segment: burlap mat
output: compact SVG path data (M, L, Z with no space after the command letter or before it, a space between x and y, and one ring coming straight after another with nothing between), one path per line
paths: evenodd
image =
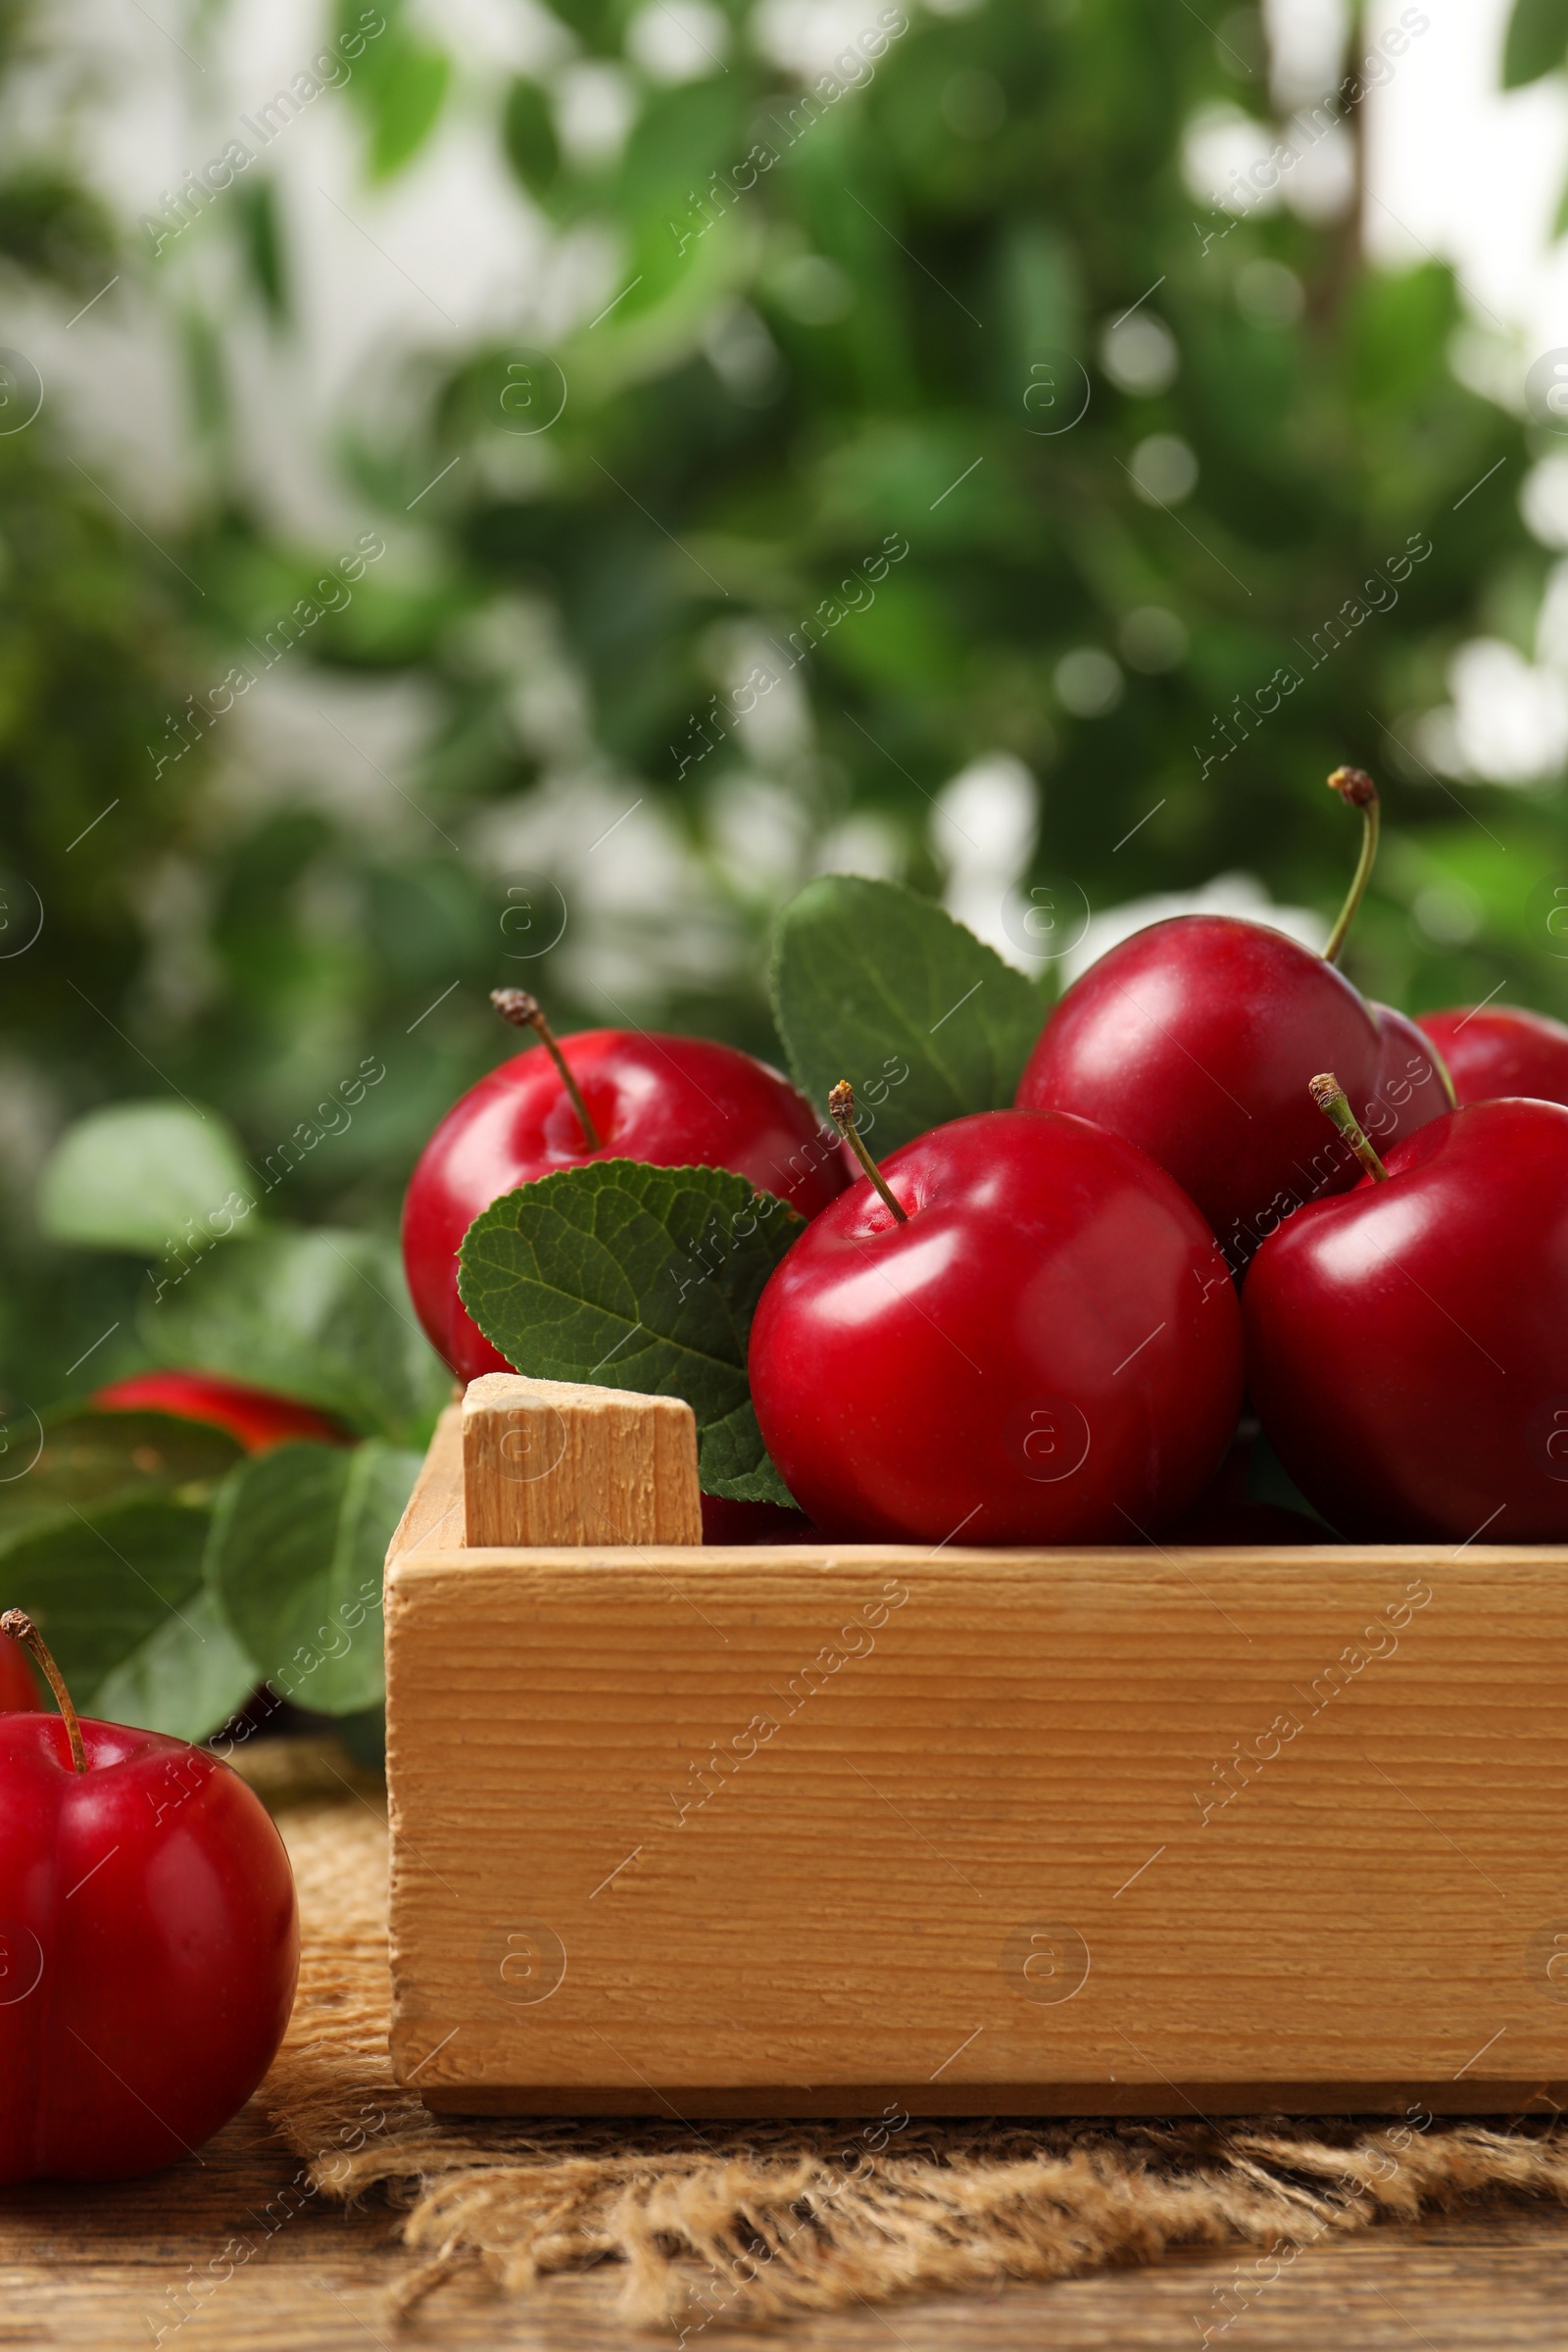
M914 2293L994 2292L1004 2280L1053 2280L1112 2264L1151 2263L1175 2244L1263 2248L1282 2267L1318 2238L1416 2217L1491 2191L1568 2200L1568 2134L1536 2120L1517 2129L1286 2122L1095 2125L972 2122L737 2126L596 2122L522 2125L437 2118L392 2084L386 2053L389 1990L385 1928L385 1828L373 1790L345 1765L292 1756L251 1772L278 1812L298 1879L305 1934L300 1992L290 2032L262 2095L320 2193L346 2199L379 2188L406 2209L402 2235L416 2256L393 2298L403 2312L462 2264L480 2263L507 2289L608 2261L625 2266L618 2312L630 2327L675 2327L684 2345L710 2327L755 2326Z

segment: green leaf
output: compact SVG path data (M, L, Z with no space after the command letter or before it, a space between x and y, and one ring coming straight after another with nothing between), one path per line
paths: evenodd
M798 1507L764 1446L749 1395L727 1415L700 1430L699 1460L700 1484L705 1492L730 1499L773 1503L793 1508Z
M84 293L102 281L102 272L120 247L120 232L105 207L67 172L40 160L20 160L0 184L0 252L12 266L42 280L79 287Z
M177 1246L191 1221L213 1233L207 1219L222 1215L222 1231L248 1232L243 1210L234 1214L234 1196L249 1204L254 1189L238 1144L217 1112L202 1113L181 1103L146 1102L117 1104L86 1115L69 1128L47 1159L39 1181L37 1211L42 1229L58 1242L156 1254Z
M0 1476L0 1548L34 1525L139 1495L174 1493L183 1500L209 1501L220 1481L242 1456L241 1446L221 1430L153 1411L115 1413L71 1409L36 1422L17 1412L4 1424L8 1446L3 1464L15 1474Z
M514 80L502 119L505 149L515 173L532 195L542 197L553 187L560 173L561 156L550 99L538 83L522 75Z
M335 1725L337 1738L354 1763L364 1770L384 1775L386 1768L386 1708L381 1704L362 1712L337 1718Z
M460 1252L459 1297L483 1333L516 1369L532 1377L600 1383L649 1394L676 1395L691 1404L698 1424L700 1479L705 1492L733 1498L792 1502L763 1447L750 1400L746 1348L760 1290L803 1225L796 1213L730 1171L706 1167L664 1168L614 1158L561 1171L501 1197L470 1225Z
M200 1564L217 1490L243 1452L226 1433L157 1412L108 1413L70 1411L43 1422L41 1449L24 1474L0 1486L0 1592L38 1616L72 1683L78 1705L101 1716L192 1739L203 1737L240 1705L258 1678L200 1592Z
M445 54L402 36L395 36L378 58L369 92L373 118L369 164L371 178L382 179L392 176L415 156L434 128L451 79L451 61Z
M381 1577L385 1552L419 1467L420 1455L369 1440L353 1450L310 1445L287 1446L248 1461L223 1488L212 1531L206 1574L225 1617L269 1685L296 1703L326 1714L356 1714L383 1697Z
M0 1548L0 1590L4 1606L22 1607L39 1623L82 1712L99 1713L101 1691L113 1672L181 1615L194 1640L201 1636L189 1606L201 1590L203 1557L214 1513L203 1503L148 1494L86 1512L69 1510L19 1534Z
M210 1591L197 1591L177 1615L168 1617L105 1677L96 1693L95 1709L103 1718L197 1741L222 1725L242 1706L261 1678L253 1662L236 1640Z
M243 249L253 280L274 324L281 324L290 314L289 279L276 183L270 177L257 176L241 180L233 189L233 207Z
M213 1250L142 1309L138 1327L145 1347L164 1365L208 1370L282 1392L336 1414L357 1432L422 1445L450 1393L451 1379L414 1320L396 1245L368 1235L318 1228L306 1233L264 1232L244 1251Z
M628 137L620 164L617 206L627 219L656 222L668 243L667 217L686 214L713 171L745 154L744 106L725 75L724 79L704 78L649 93Z
M1505 38L1502 69L1502 88L1516 89L1536 80L1562 64L1568 51L1568 0L1515 0Z
M1306 1497L1293 1480L1265 1435L1260 1431L1253 1440L1248 1457L1247 1497L1250 1501L1266 1503L1291 1510L1321 1525L1333 1540L1340 1541L1339 1533Z
M860 1127L878 1159L931 1127L966 1114L1010 1105L1024 1062L1041 1029L1046 1007L1034 985L933 903L894 883L829 875L809 884L783 910L776 933L772 975L775 1017L800 1085L822 1107L834 1083L847 1077L856 1088Z
M618 49L617 30L617 11L611 0L553 0L551 13L563 19L579 37L587 49L601 55L614 55Z

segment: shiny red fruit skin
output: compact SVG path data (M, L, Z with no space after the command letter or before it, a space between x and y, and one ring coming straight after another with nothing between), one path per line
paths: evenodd
M283 1396L203 1373L179 1371L155 1371L130 1375L94 1392L90 1400L95 1409L109 1411L153 1411L220 1427L254 1454L299 1439L340 1445L351 1442L342 1427L314 1408Z
M535 1178L595 1159L627 1157L664 1166L706 1165L732 1169L810 1217L840 1191L848 1178L840 1145L822 1132L808 1101L779 1072L734 1048L694 1037L599 1029L566 1036L560 1043L604 1143L600 1152L585 1152L575 1113L546 1050L537 1044L498 1066L459 1101L438 1125L416 1165L403 1207L403 1250L411 1296L428 1339L462 1381L511 1367L472 1323L457 1297L457 1252L469 1225L496 1198Z
M1366 1177L1351 1194L1303 1206L1258 1250L1242 1293L1250 1396L1272 1445L1299 1489L1346 1538L1393 1541L1549 1542L1568 1538L1568 1108L1512 1098L1462 1108L1392 1147L1386 1184Z
M1323 1192L1345 1190L1357 1174L1356 1161L1315 1109L1307 1090L1312 1075L1334 1069L1358 1113L1372 1101L1384 1072L1385 1040L1370 1006L1337 969L1287 936L1239 917L1194 914L1152 925L1102 956L1070 988L1051 1015L1031 1054L1015 1096L1017 1108L1069 1111L1106 1126L1156 1159L1197 1202L1236 1270L1293 1206Z
M293 1874L275 1828L253 1792L219 1759L167 1737L84 1719L81 1728L90 1769L75 1774L61 1719L36 1713L0 1717L0 2185L34 2179L113 2180L157 2170L195 2150L237 2110L258 2084L280 2041L292 2003L299 1955Z
M939 1126L889 1156L882 1170L909 1219L901 1225L863 1179L820 1213L777 1266L760 1300L749 1345L752 1393L762 1435L789 1490L810 1517L849 1537L960 1544L1129 1543L1159 1530L1199 1494L1225 1453L1241 1406L1241 1324L1232 1282L1203 1219L1162 1169L1118 1137L1074 1116L996 1110Z
M1493 1004L1483 1009L1458 1007L1419 1014L1418 1025L1446 1058L1460 1102L1466 1104L1507 1096L1527 1097L1568 1105L1568 1026L1540 1012Z

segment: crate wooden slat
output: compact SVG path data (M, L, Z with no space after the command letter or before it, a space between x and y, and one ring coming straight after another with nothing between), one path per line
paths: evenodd
M673 1397L651 1397L598 1387L525 1380L514 1375L488 1374L469 1383L462 1403L465 1545L590 1541L602 1544L700 1544L702 1537L694 1415L689 1405Z
M1568 1550L1530 1547L993 1551L892 1546L465 1548L460 1414L447 1415L389 1556L387 1586L396 2071L437 2108L516 2113L866 2114L895 2100L916 2112L1213 2114L1252 2110L1492 2112L1568 2098Z

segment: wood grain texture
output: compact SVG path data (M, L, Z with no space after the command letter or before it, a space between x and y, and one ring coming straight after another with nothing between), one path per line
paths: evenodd
M702 1538L695 1420L691 1407L675 1397L644 1396L597 1386L528 1379L514 1374L488 1374L469 1384L461 1406L466 1545L700 1544Z
M463 1416L461 1400L442 1411L407 1506L389 1544L388 1558L418 1550L438 1542L448 1550L465 1542Z
M433 1544L389 1564L387 1620L394 1868L395 2064L435 2101L524 2110L847 2112L895 2092L917 2111L1090 2112L1425 2104L1452 2114L1562 2097L1568 2082L1568 1652L1561 1549L1371 1547L1028 1553L875 1546L451 1552Z
M105 2186L32 2185L0 2197L0 2346L65 2347L79 2352L361 2352L375 2344L499 2352L620 2352L655 2339L629 2336L614 2315L619 2269L545 2281L534 2293L505 2298L474 2273L461 2274L396 2333L387 2316L384 2294L409 2262L394 2242L398 2217L377 2203L346 2212L301 2193L300 2165L268 2131L261 2098L193 2159L148 2180ZM1236 2315L1220 2342L1244 2352L1318 2352L1331 2341L1373 2352L1560 2352L1568 2291L1568 2215L1495 2208L1304 2249L1260 2289L1252 2258L1193 2252L1151 2270L1124 2270L1042 2288L999 2288L985 2299L931 2299L804 2321L775 2340L806 2352L1183 2352ZM756 2352L759 2337L713 2324L687 2340L708 2352Z

